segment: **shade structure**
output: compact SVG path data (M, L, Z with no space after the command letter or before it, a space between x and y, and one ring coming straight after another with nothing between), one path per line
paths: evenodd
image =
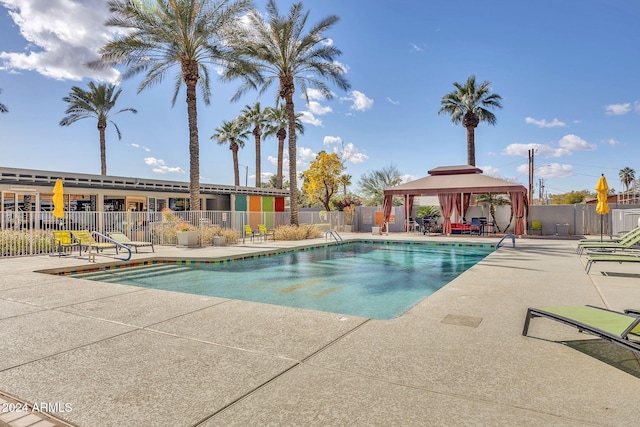
M607 192L609 188L604 174L602 174L597 183L595 188L597 192L597 198L596 213L601 215L601 242L603 238L603 230L604 216L609 212L609 208L607 200L608 197Z
M52 213L55 218L64 218L64 192L62 179L58 178L56 181L53 191L53 201L54 209Z
M443 233L447 234L451 232L451 224L448 219L449 215L453 215L457 203L457 199L460 198L459 214L462 216L466 210L465 201L470 194L505 193L512 195L519 194L525 201L527 192L526 188L522 185L482 174L482 170L469 165L437 167L427 172L431 175L410 182L393 187L384 190L385 203L390 203L393 196L429 196L438 195L441 211L443 215ZM526 221L526 214L523 201L522 209L515 213L517 231L524 231L524 225ZM516 200L521 200L519 195Z

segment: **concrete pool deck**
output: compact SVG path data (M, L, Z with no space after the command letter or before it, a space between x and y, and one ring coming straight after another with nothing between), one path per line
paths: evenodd
M582 258L575 253L575 240L517 239L515 249L510 242L400 317L392 320L372 320L337 314L104 283L33 272L42 269L90 265L86 259L46 257L0 259L0 409L15 401L53 408L50 419L42 412L0 413L0 425L27 425L26 416L38 425L111 426L344 425L503 425L614 426L637 425L637 411L640 406L640 361L633 353L547 319L533 319L528 338L521 335L527 306L592 304L618 310L640 306L639 264L597 263L586 275ZM267 242L192 249L157 247L155 257L203 258L235 256L264 250L299 246L300 242ZM367 239L400 239L496 243L496 237L429 237L399 233L380 237L362 233L343 236ZM149 258L154 254L139 252L133 259ZM325 243L324 238L302 243Z

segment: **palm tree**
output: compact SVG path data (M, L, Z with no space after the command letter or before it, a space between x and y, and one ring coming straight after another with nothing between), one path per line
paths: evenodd
M476 87L476 77L473 75L469 77L464 85L454 82L456 90L444 96L441 101L442 106L437 115L444 113L451 115L452 122L455 124L462 124L467 130L467 139L468 161L469 165L475 166L475 129L481 122L485 122L491 125L495 125L497 121L496 116L486 108L502 108L500 95L490 93L490 81L484 81L480 86Z
M94 82L90 82L88 91L76 86L73 86L69 95L62 99L70 105L65 112L66 116L59 122L59 126L68 126L82 119L89 118L96 118L100 141L101 172L102 176L107 174L106 160L106 143L105 132L108 122L112 123L117 131L118 139L121 140L121 133L116 123L110 120L110 116L125 112L137 113L137 109L129 108L122 109L112 114L112 111L123 89L115 90L115 85L100 84L97 87Z
M254 8L248 15L248 25L239 28L230 42L242 61L231 65L225 74L226 79L240 78L245 80L233 99L238 99L242 94L251 89L259 89L261 94L275 81L279 81L278 97L284 99L288 118L289 147L290 217L291 224L298 225L298 195L296 161L297 157L296 118L293 97L297 84L308 103L307 87L317 88L328 100L334 95L320 78L327 79L346 91L350 86L344 75L346 69L334 59L342 53L338 48L327 42L323 33L332 27L338 20L338 16L332 15L323 19L304 34L309 14L304 12L302 3L296 3L291 6L288 16L280 16L275 0L268 0L266 19Z
M0 103L0 113L7 113L8 111L8 109L4 104ZM0 89L0 93L2 93L2 89Z
M635 170L629 167L626 167L619 171L620 182L624 184L627 191L629 190L630 183L631 185L635 179Z
M183 82L186 87L186 97L188 120L190 167L190 210L200 210L199 155L199 144L197 118L197 89L199 88L205 104L209 105L211 95L209 65L216 63L224 65L233 58L224 37L237 22L238 16L246 12L251 4L250 0L161 0L141 2L128 0L109 0L108 5L112 15L105 25L122 28L121 35L100 49L101 58L89 65L100 68L122 64L126 67L124 78L145 72L145 76L138 88L138 92L163 80L172 68L179 67L179 71L176 75L172 105L174 105Z
M242 124L246 125L248 127L253 126L252 134L254 134L256 154L256 172L255 187L261 187L261 138L264 128L268 122L268 117L270 113L270 108L261 109L260 103L256 102L253 106L247 105L245 107L241 112L240 120Z
M343 189L343 195L345 199L347 196L347 187L351 185L352 183L352 176L348 174L343 174L339 176L338 180L340 185L342 185Z
M370 172L364 173L361 177L358 183L360 188L360 191L366 199L366 206L382 206L384 199L384 190L388 188L396 186L402 183L402 176L394 164L390 165L381 169ZM391 202L395 206L400 206L403 202L401 197L394 197Z
M222 125L216 129L214 134L210 138L216 140L219 145L229 144L229 148L232 152L234 168L234 180L235 186L240 186L238 155L238 150L243 147L247 138L250 133L242 124L238 119L230 121L224 121Z
M286 110L284 106L273 108L269 108L268 119L264 132L264 136L276 136L278 140L278 154L277 165L276 184L275 188L282 189L283 187L283 173L284 151L284 141L287 135L286 128L288 124L288 118ZM304 127L302 123L299 119L303 116L301 112L296 115L296 130L300 135L304 135Z
M478 203L489 206L489 210L491 217L492 222L495 226L497 231L501 232L500 228L497 223L495 217L496 211L495 207L498 206L511 205L511 200L503 194L485 193L487 194L481 194L476 197L476 203ZM511 224L511 219L507 227ZM512 213L511 218L514 217Z

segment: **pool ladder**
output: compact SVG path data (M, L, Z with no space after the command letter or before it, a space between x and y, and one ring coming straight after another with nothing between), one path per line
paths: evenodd
M511 238L513 247L516 248L515 237L513 234L507 234L503 236L496 246L496 249L498 249L505 239L509 237Z
M342 238L337 231L333 230L330 230L325 233L325 239L326 241L329 237L330 235L335 240L337 245L338 245L344 242Z

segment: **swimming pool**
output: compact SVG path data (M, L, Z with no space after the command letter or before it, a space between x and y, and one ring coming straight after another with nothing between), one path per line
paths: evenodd
M400 315L474 265L494 250L492 246L435 245L398 243L351 242L336 246L325 246L235 261L217 262L158 262L150 265L74 275L79 278L150 288L325 311L377 319L390 319Z

